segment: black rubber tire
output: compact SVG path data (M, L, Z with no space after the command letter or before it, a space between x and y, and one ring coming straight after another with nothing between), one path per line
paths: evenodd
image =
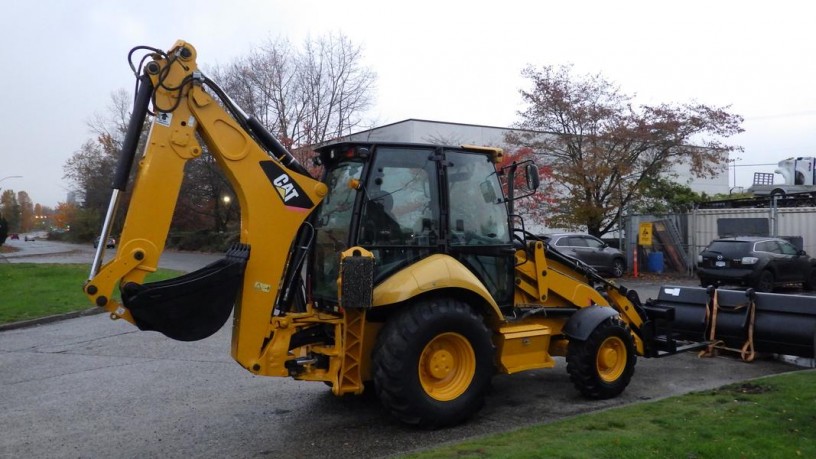
M758 292L772 292L774 288L774 276L772 272L768 270L763 270L756 282L755 289Z
M625 266L625 262L621 259L615 259L613 262L611 273L613 277L618 278L622 277L626 271Z
M406 423L429 429L453 425L463 422L481 408L492 377L495 372L494 349L491 336L481 317L466 304L450 298L432 298L420 301L403 309L388 320L379 334L372 355L372 371L376 393L381 402L391 414ZM455 333L461 344L471 347L475 360L471 381L459 384L466 387L463 393L450 400L442 401L435 398L426 391L421 380L421 364L420 359L428 344L442 336L449 336Z
M811 267L810 273L809 273L808 277L803 284L803 288L806 290L816 290L816 267Z
M573 384L580 393L587 397L593 399L606 399L614 397L623 392L628 385L634 372L637 357L635 351L632 337L626 325L619 318L610 318L600 324L585 341L570 340L567 353L567 371ZM617 359L626 358L620 362L619 375L610 375L604 376L599 368L599 355L603 345L610 342L617 343L620 348L616 355Z
M716 285L715 282L710 279L706 278L700 278L700 283L701 287L706 288L709 286L714 285Z

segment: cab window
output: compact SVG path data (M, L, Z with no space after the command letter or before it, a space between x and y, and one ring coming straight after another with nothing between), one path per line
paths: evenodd
M375 258L375 283L396 271L430 254L438 242L439 226L439 208L437 200L436 162L432 158L430 150L405 148L379 147L375 153L374 160L367 177L357 234L357 243L373 253Z
M502 191L493 165L486 155L449 153L448 179L449 225L451 236L451 245L487 245L508 243L510 239L505 205L502 200Z

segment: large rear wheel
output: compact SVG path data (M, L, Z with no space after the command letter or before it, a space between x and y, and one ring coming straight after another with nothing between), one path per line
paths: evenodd
M423 300L408 307L389 319L380 333L371 359L376 392L382 403L391 413L404 422L427 428L435 428L460 423L478 411L483 404L485 393L494 372L494 349L489 331L481 319L467 304L448 298Z
M571 340L568 345L567 362L567 370L574 385L584 396L595 399L605 399L614 397L620 394L628 385L634 372L636 357L633 341L628 328L618 319L610 318L599 325L585 341Z

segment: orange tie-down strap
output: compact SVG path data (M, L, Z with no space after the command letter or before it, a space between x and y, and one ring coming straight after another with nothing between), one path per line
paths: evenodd
M725 345L725 341L716 339L717 316L719 308L718 293L719 292L715 291L712 299L711 306L706 305L706 328L709 329L709 345L697 355L700 357L711 357L716 355L716 349L723 349L730 350ZM755 352L753 339L756 309L756 304L753 298L750 298L748 303L734 308L735 311L748 306L748 325L747 338L740 350L732 349L739 352L742 360L748 362L754 361L755 356Z

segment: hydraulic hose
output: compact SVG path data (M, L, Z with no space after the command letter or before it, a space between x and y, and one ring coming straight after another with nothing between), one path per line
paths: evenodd
M138 90L135 97L133 111L127 129L118 161L112 187L123 192L126 188L133 161L135 157L139 141L146 117L153 90L153 86L150 79L146 74L142 74L139 78Z

